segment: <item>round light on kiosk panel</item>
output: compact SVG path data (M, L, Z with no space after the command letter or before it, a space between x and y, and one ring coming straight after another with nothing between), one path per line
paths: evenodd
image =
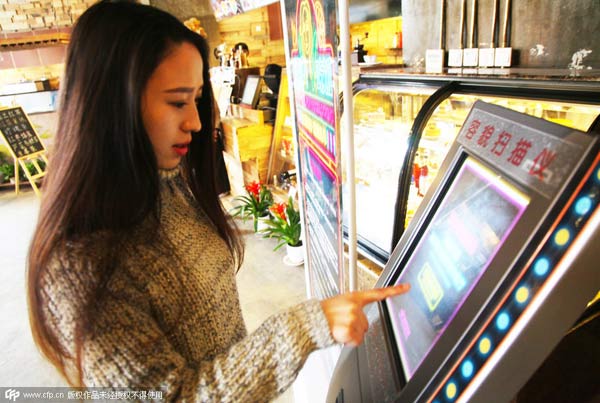
M541 257L543 258L538 258L534 264L534 271L536 275L540 276L544 276L549 271L550 265L548 260L549 259Z
M474 370L474 366L472 361L468 359L469 360L465 360L461 367L461 372L462 376L466 379L469 379L473 374Z
M522 304L526 302L529 298L530 292L529 293L529 288L526 286L520 286L517 290L515 294L515 300L520 304Z
M490 352L491 348L491 341L489 337L485 336L480 341L478 345L479 352L484 355L486 355Z
M592 205L592 201L590 197L584 196L583 196L576 201L574 209L575 209L576 214L582 216L588 213L591 209Z
M554 241L557 246L563 246L568 243L569 239L570 241L571 234L569 230L565 228L562 228L555 233L554 237Z
M501 312L496 319L496 326L499 330L503 331L507 329L509 327L511 320L509 314L505 312Z
M449 399L453 399L456 397L457 393L457 387L455 382L452 381L448 383L447 387L446 385L445 393L447 398Z

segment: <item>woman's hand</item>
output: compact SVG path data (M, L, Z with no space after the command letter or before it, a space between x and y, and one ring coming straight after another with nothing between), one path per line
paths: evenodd
M368 322L366 316L363 311L363 307L367 304L405 293L410 289L410 284L402 284L390 287L354 292L343 294L321 301L321 305L327 319L332 337L336 342L347 344L353 346L357 346L361 343L368 328Z

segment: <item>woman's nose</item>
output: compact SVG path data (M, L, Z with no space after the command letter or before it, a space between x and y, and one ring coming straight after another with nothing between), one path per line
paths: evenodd
M190 112L186 118L183 124L183 130L187 132L197 132L201 130L202 126L197 108L194 104L190 109Z

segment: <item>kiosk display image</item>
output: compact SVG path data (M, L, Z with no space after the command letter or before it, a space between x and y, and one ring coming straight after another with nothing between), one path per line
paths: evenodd
M413 291L400 301L391 299L387 304L406 379L410 378L427 353L450 322L522 214L528 202L527 198L512 186L479 163L470 158L464 162L449 190L396 283L411 283Z

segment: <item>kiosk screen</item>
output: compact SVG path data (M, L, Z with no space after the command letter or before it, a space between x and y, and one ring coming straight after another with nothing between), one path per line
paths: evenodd
M418 242L396 283L407 282L413 286L408 294L387 300L387 306L405 376L408 381L449 324L488 266L522 215L528 203L528 198L513 186L493 172L471 158L467 157Z

